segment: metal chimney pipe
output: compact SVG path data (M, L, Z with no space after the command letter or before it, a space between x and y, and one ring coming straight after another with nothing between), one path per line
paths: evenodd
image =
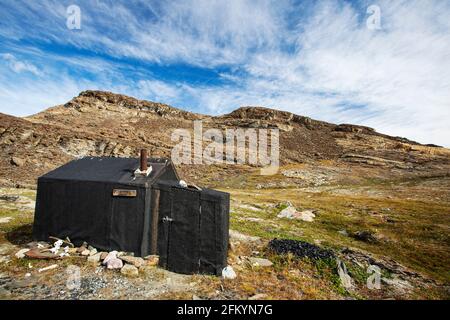
M147 150L145 149L141 149L140 152L140 171L143 172L147 171L148 168L147 163Z

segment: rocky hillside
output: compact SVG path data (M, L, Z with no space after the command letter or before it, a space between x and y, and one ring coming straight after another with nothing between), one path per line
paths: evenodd
M348 124L332 124L285 112L259 107L242 107L228 114L215 117L187 112L164 104L135 99L127 96L101 91L84 91L66 104L53 107L27 118L21 118L0 114L0 149L3 156L0 160L0 186L33 186L38 176L74 158L88 155L121 156L135 156L142 147L147 148L153 156L170 156L171 150L175 143L171 141L171 134L176 127L193 131L193 120L203 120L203 129L212 128L222 129L240 127L247 128L278 128L280 132L280 161L282 165L305 163L309 164L327 160L345 164L353 164L389 170L448 173L450 165L450 150L434 146L425 146L402 138L392 137L378 133L372 128ZM179 170L191 180L202 182L202 176L212 168L201 166L184 166ZM246 166L236 167L231 170L223 165L213 167L217 176L225 176L236 173L235 169L245 172L252 169Z

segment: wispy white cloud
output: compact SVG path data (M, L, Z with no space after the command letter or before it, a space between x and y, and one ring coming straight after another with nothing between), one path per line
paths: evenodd
M18 60L13 54L7 53L5 53L0 55L1 57L7 64L11 70L17 73L25 72L29 72L35 75L40 75L41 73L37 67L31 63L24 61Z
M332 122L358 123L375 127L378 131L403 136L423 142L450 146L450 127L447 122L450 116L450 4L445 1L396 1L380 0L375 3L381 8L381 30L369 30L366 25L368 1L350 2L326 0L316 2L235 0L229 1L194 0L155 3L144 1L125 2L81 1L82 29L75 31L65 28L66 3L59 1L44 1L8 3L0 15L5 27L0 30L0 37L11 40L13 52L21 49L13 46L21 39L31 39L99 54L97 57L33 51L33 57L48 58L55 64L63 64L79 71L61 72L59 67L44 65L45 76L39 83L22 79L15 84L0 78L3 96L7 90L10 104L24 106L29 102L14 90L36 95L40 107L53 101L38 90L43 83L55 88L64 84L68 95L76 95L78 90L88 87L121 91L135 96L193 108L213 114L228 112L241 105L260 105L282 109ZM158 64L163 69L181 64L217 71L217 78L224 81L198 84L194 81L161 78L145 68L124 62L124 58ZM29 61L28 67L18 66L20 73L30 72L35 62ZM83 71L96 76L83 78ZM33 27L39 22L40 28Z

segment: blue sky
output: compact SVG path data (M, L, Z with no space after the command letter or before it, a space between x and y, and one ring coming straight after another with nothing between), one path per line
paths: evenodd
M106 90L169 104L196 112L221 115L244 105L259 105L288 111L335 123L353 123L371 126L382 132L423 142L450 146L450 1L406 1L304 1L282 0L274 1L214 0L182 1L0 1L0 112L21 116L35 113L45 108L66 102L83 90L90 89ZM67 8L74 4L81 9L81 30L67 28ZM366 23L372 14L366 11L373 4L380 9L381 29L368 28Z

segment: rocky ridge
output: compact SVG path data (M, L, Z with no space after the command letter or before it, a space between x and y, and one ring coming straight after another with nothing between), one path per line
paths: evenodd
M211 116L192 113L164 104L137 99L123 95L100 91L84 91L65 104L53 107L26 118L21 118L0 114L0 150L4 156L0 161L0 186L32 186L38 176L76 157L89 156L117 156L124 157L137 156L139 148L146 147L152 156L170 156L172 148L176 143L170 139L174 129L185 129L193 132L193 120L203 120L203 129L217 128L223 131L229 128L259 128L263 129L278 128L280 132L280 161L282 165L309 163L328 160L361 166L393 168L401 170L438 171L442 174L448 173L450 165L450 151L444 148L421 145L403 138L392 137L378 133L372 128L347 124L338 125L315 120L288 112L259 107L242 107L228 114L219 116ZM183 166L180 170L186 174L193 182L197 182L198 176L207 174L204 166ZM226 166L219 166L219 171L227 175ZM196 174L191 174L195 168Z

